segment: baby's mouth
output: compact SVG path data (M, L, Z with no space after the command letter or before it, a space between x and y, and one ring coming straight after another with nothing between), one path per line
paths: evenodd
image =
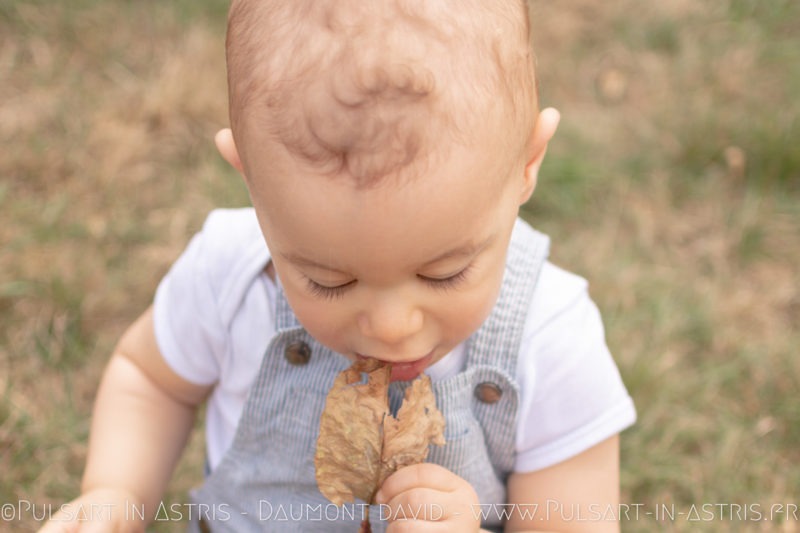
M392 368L390 381L408 381L413 379L420 375L431 363L435 352L433 350L426 355L415 360L407 361L390 361L372 357L357 353L357 358L362 359L374 358L391 365Z

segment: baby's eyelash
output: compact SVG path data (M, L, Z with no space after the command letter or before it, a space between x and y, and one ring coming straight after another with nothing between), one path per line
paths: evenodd
M351 286L356 283L356 279L338 286L329 287L320 284L309 278L306 278L308 291L314 296L320 298L330 300L335 300L340 299ZM446 278L434 278L418 275L418 278L428 285L435 289L446 291L455 288L465 280L472 266L469 265L455 274Z
M307 278L307 286L310 293L316 297L322 298L330 300L335 300L341 298L351 285L355 284L355 280L346 283L341 285L332 287L324 286L316 282L309 278Z
M423 276L418 277L427 284L436 289L445 291L450 289L455 288L465 280L472 265L469 265L457 273L449 277L440 279Z

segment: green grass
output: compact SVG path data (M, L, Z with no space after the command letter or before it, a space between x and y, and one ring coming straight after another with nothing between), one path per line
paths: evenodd
M674 3L603 3L580 0L568 5L535 1L536 44L543 103L562 110L562 124L550 147L535 195L522 214L553 237L553 261L586 277L604 316L609 344L639 411L639 422L622 436L622 488L624 501L643 505L641 511L674 510L685 514L657 523L651 515L624 523L623 531L798 531L797 523L711 520L689 521L685 513L707 502L746 505L800 504L800 361L797 348L800 344L800 152L795 147L800 119L799 3L789 0ZM239 177L214 153L213 134L227 124L223 48L226 1L135 2L84 0L60 4L38 0L0 3L0 111L0 352L0 505L22 499L58 504L77 495L85 456L91 405L104 364L121 331L150 303L155 285L212 207L245 205L248 197ZM164 501L184 502L186 490L200 480L204 447L196 435ZM598 80L612 71L625 90L608 97ZM0 522L0 531L33 531L36 525L30 517L21 522ZM177 524L159 523L153 531L179 531Z

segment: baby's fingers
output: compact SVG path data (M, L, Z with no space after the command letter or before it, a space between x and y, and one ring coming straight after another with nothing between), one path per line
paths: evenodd
M382 504L382 514L390 523L388 531L394 533L406 531L478 531L479 521L473 512L478 500L474 489L467 481L441 466L432 464L419 464L400 469L386 480L376 497L376 502Z
M454 528L452 522L438 521L397 520L389 523L386 529L386 533L450 533L460 530Z
M387 502L382 505L382 516L389 520L411 520L440 521L448 517L444 506L448 504L449 497L447 493L425 488L414 488L397 494Z
M377 503L385 503L398 494L416 488L426 488L448 493L458 490L461 484L466 482L447 469L439 465L427 463L422 463L402 468L387 478L375 497Z
M477 531L479 526L478 520L470 513L470 506L458 501L457 492L443 492L426 488L412 488L396 495L386 503L381 504L381 518L388 521L387 533L420 532L465 532Z

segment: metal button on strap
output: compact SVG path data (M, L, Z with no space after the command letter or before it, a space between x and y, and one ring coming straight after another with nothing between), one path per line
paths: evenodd
M502 389L497 384L490 382L482 382L475 387L475 397L482 402L488 404L493 404L499 401L503 393Z
M309 362L311 355L311 349L308 344L302 341L297 341L290 343L286 346L284 354L287 361L291 364L297 366L301 366L305 365Z

